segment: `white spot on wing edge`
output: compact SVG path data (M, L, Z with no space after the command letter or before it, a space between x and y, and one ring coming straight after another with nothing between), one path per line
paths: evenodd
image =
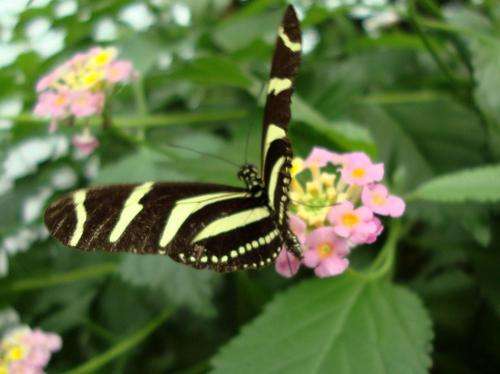
M77 221L75 226L75 230L69 243L70 246L76 246L80 240L83 234L84 230L84 225L87 218L87 214L84 205L86 198L86 190L78 190L73 195L73 200L75 205L76 215Z
M286 47L290 49L293 52L297 52L301 51L302 47L301 43L299 42L292 42L288 36L285 32L284 28L281 26L279 29L278 34L281 39Z
M138 215L143 208L143 205L139 203L142 198L153 189L154 182L148 182L134 188L129 196L125 202L121 213L117 223L116 224L111 233L109 240L112 243L116 242L120 238L134 218Z
M291 88L292 86L292 82L290 79L286 78L272 78L269 84L268 93L274 93L274 95L277 95L286 90Z

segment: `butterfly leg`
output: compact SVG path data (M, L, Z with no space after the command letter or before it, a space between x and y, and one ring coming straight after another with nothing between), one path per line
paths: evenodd
M286 232L284 240L287 248L297 259L302 260L303 256L302 246L301 245L298 239L294 233L289 229L287 229Z

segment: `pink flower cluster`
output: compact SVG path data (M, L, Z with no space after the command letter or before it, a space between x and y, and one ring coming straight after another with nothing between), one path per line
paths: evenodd
M360 152L337 154L322 148L314 148L307 160L295 159L292 168L292 188L291 192L292 202L290 218L290 227L301 243L304 250L303 265L313 269L318 277L328 277L343 273L350 263L347 257L353 248L359 245L374 243L383 230L382 221L377 216L399 217L404 213L405 203L401 198L390 194L386 186L380 183L384 175L384 165L373 163L367 155ZM276 270L285 277L292 277L298 270L302 263L284 249L276 261ZM305 183L305 188L299 180L312 179ZM327 172L329 167L334 172Z
M40 79L37 84L36 89L39 95L34 110L35 115L51 119L49 131L55 131L60 121L71 118L78 119L102 114L107 98L116 84L130 81L136 75L131 62L123 60L117 60L117 50L113 48L105 48L95 47L84 53L78 53L48 74ZM98 144L97 139L84 136L84 142L80 139L73 142L84 154L91 153ZM79 144L84 144L80 148Z
M44 332L38 328L33 330L28 327L18 327L6 333L2 338L0 342L0 373L17 374L43 374L45 366L47 365L53 353L61 349L62 343L61 338L56 334Z

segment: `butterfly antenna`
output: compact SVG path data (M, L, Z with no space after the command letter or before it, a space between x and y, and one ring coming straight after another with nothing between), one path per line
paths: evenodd
M198 154L202 156L209 157L219 160L236 167L239 168L242 166L230 160L224 158L217 155L212 154L200 151L189 147L176 144L168 143L164 143L166 146L179 149L189 151Z

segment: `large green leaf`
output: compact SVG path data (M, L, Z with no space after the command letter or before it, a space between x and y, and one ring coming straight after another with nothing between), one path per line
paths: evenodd
M251 323L212 360L216 373L334 373L338 374L349 373L426 373L430 366L430 355L432 335L431 324L427 313L419 299L409 291L380 280L367 280L356 275L346 275L339 278L308 281L277 297L256 320Z
M213 315L214 311L211 301L216 284L219 277L213 272L192 269L174 262L169 258L154 256L144 256L126 255L120 267L120 272L124 280L132 284L139 286L146 286L154 290L160 291L165 297L166 302L173 305L181 307L188 307L196 313L207 316Z
M423 200L442 202L462 202L466 201L477 202L491 202L500 200L500 165L496 165L474 168L437 177L421 185L411 196Z

